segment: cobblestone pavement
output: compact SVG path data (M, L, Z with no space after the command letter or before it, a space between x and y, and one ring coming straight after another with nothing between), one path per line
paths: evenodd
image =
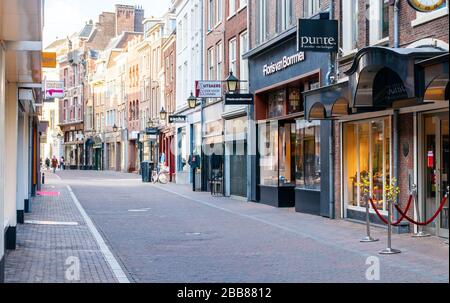
M65 184L52 174L46 173L46 184L42 191L60 192L58 197L45 196L33 198L32 203L32 212L25 215L25 221L40 221L35 224L26 223L17 225L17 250L7 251L5 269L5 282L40 282L45 283L74 282L113 282L117 281L90 231L73 201ZM79 261L79 281L76 272L70 271L78 265L76 257ZM75 222L79 225L60 225L68 222ZM50 223L58 222L57 225L44 225L42 221Z
M192 192L188 186L170 184L164 185L154 185L140 182L139 176L113 172L66 171L58 173L71 187L85 209L103 235L131 279L137 282L367 282L366 273L370 265L366 264L367 258L372 256L378 258L380 263L380 282L449 282L449 257L448 246L441 245L443 240L435 237L416 239L408 235L393 235L393 247L403 250L399 255L381 256L377 252L386 247L386 228L373 228L373 235L381 240L373 243L360 243L359 239L365 234L365 226L343 220L331 220L321 217L297 213L292 209L279 209L256 203L239 201L234 199L212 197L207 193Z

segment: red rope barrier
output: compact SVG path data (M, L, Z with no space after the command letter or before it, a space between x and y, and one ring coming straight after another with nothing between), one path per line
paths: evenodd
M413 195L410 195L408 199L408 200L404 213L402 211L401 214L402 216L396 221L390 224L396 226L400 224L402 220L406 217L406 213L407 213L410 207L412 200ZM385 219L379 211L373 201L372 198L369 198L369 200L371 204L373 209L380 219L382 221L386 224L389 224L388 220Z
M396 204L396 207L400 214L404 215L405 218L410 222L417 225L424 226L430 224L438 215L442 210L447 200L447 195L445 195L442 200L440 206L434 215L428 220L424 222L417 222L412 219L402 212L401 209L400 210Z

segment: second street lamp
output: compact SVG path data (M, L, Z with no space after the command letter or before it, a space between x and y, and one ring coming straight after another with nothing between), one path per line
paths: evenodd
M164 108L163 106L160 112L160 119L164 121L165 119L166 121L167 113L167 112Z
M114 124L112 130L113 128L113 132L117 132L118 130L118 126L117 128L116 124Z
M228 92L233 93L235 93L237 90L237 88L239 80L238 78L234 76L232 71L230 71L230 73L227 79L225 80L227 84Z
M187 100L189 108L194 109L196 107L197 103L197 98L193 95L192 91L191 94Z

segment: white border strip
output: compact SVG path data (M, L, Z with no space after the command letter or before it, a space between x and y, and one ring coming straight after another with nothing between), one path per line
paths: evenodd
M130 283L129 280L116 259L108 247L103 238L100 234L90 218L87 214L77 198L68 184L67 188L71 196L73 201L86 223L91 233L95 239L106 261L111 268L115 276L119 283Z

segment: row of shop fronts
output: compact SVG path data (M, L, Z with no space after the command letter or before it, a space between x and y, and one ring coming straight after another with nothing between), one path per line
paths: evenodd
M277 207L295 207L295 211L333 218L342 218L365 221L365 205L361 200L361 189L358 185L363 177L369 175L374 202L383 216L387 216L387 203L383 188L395 177L400 188L399 205L404 206L414 184L418 186L419 209L427 219L436 211L448 187L449 153L448 114L449 109L448 66L448 50L437 48L407 48L365 47L355 55L352 66L333 85L327 85L326 75L329 69L329 53L297 52L296 28L286 32L271 43L255 48L246 54L249 64L250 91L254 96L254 106L229 106L220 101L210 102L201 101L196 109L185 109L176 113L186 115L186 122L176 124L175 171L177 183L192 184L195 190L210 191L219 183L219 190L223 195L241 197L245 200L268 204ZM438 219L426 228L433 234L448 238L448 201ZM403 225L397 230L413 232L413 226ZM371 221L381 223L371 208ZM286 63L280 68L269 68L280 61ZM417 212L412 209L410 215L417 218Z

